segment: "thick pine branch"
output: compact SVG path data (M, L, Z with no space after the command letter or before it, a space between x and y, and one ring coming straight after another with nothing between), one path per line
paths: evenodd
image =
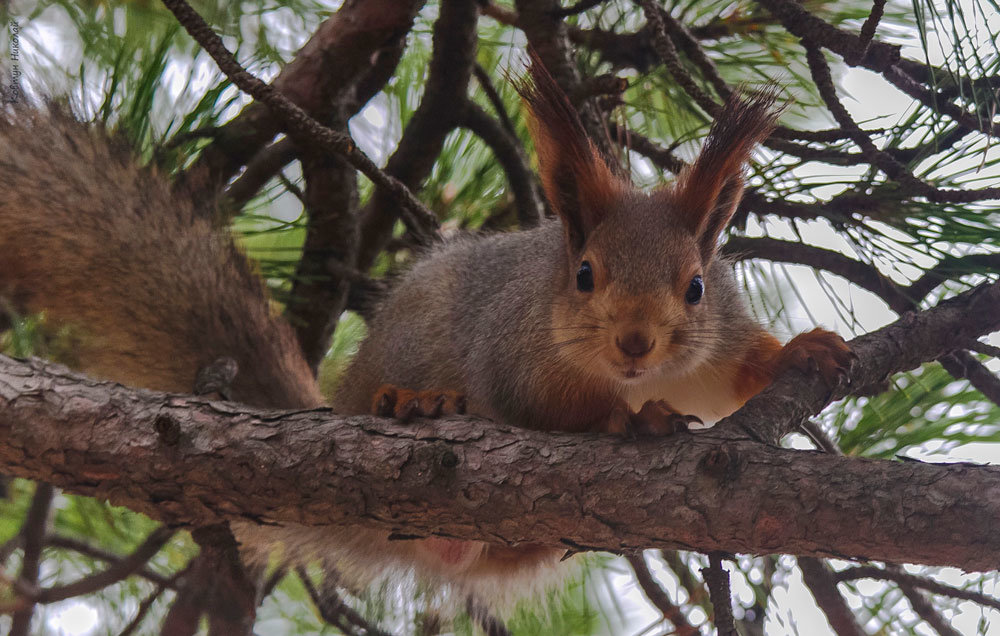
M405 425L373 417L343 418L324 410L278 413L100 383L39 361L20 362L0 358L0 472L49 482L75 493L106 498L172 524L204 525L235 519L301 524L364 523L406 535L440 533L455 537L513 543L531 541L582 549L621 551L643 548L833 556L990 570L999 567L1000 538L990 522L1000 516L1000 467L879 461L781 449L740 436L741 427L723 423L713 431L634 441L606 435L575 435L526 431L471 417ZM854 341L859 360L852 374L858 386L940 356L942 351L1000 327L1000 285L994 283ZM788 404L823 405L813 378L786 378L766 393L772 408L757 398L730 421L751 425L766 438L786 429L799 413ZM794 402L775 391L798 396Z

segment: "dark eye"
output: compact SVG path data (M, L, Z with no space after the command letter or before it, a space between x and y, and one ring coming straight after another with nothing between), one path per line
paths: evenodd
M576 276L577 286L578 290L582 292L592 292L594 288L593 273L589 261L583 261L581 264Z
M688 304L694 305L699 303L702 298L704 291L704 284L701 275L697 275L692 279L684 298Z

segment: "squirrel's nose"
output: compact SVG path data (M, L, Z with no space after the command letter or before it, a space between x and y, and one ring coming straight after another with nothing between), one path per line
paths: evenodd
M627 356L634 358L640 358L644 356L652 350L655 340L650 339L647 335L639 331L634 330L627 333L622 338L616 338L616 343L620 350Z

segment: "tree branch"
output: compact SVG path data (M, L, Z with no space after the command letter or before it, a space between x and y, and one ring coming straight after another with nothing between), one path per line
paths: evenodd
M722 559L720 554L714 553L709 555L709 566L702 569L702 575L708 587L712 604L715 609L714 622L718 636L738 636L733 617L729 575L722 566Z
M349 135L320 124L304 110L273 86L265 83L247 71L227 49L221 39L184 0L161 0L170 9L188 32L216 62L219 67L236 86L259 102L266 104L288 133L304 146L314 146L343 158L391 196L399 205L404 220L413 234L425 241L431 241L437 225L436 218L403 183L383 171L355 145Z
M320 25L316 32L289 63L285 65L273 83L274 87L311 115L321 117L332 101L344 91L353 88L360 77L377 65L404 39L424 1L376 0L351 0ZM184 173L178 184L204 197L209 196L222 186L266 144L280 132L280 122L263 103L253 102L236 117L218 129L214 142L204 149L194 165Z
M53 587L40 589L35 601L42 603L50 603L94 592L116 583L140 571L174 534L172 529L165 527L155 529L131 554L113 562L109 567L104 570L70 583Z
M824 613L837 636L863 636L867 633L858 625L853 613L837 589L837 581L833 578L833 574L820 559L805 557L799 557L797 562L802 572L804 582L812 593L817 604Z
M519 227L525 229L537 226L542 218L544 209L526 158L517 138L506 132L505 128L474 103L469 103L464 110L462 124L487 144L506 173L509 185L515 200Z
M317 589L307 571L302 567L297 567L296 573L310 598L323 620L347 634L363 634L367 636L389 636L388 632L383 631L376 627L371 626L366 620L343 601L336 592L335 586L328 585L322 594ZM329 571L326 576L334 576Z
M129 558L129 555L119 555L111 553L100 548L74 538L54 534L46 538L46 547L73 551L95 560L102 561L114 567L124 559ZM171 577L167 577L145 567L141 567L132 573L147 580L159 587L169 588L173 586L170 582Z
M850 387L843 383L831 390L817 377L809 377L797 371L789 371L749 401L736 413L717 425L730 431L743 430L755 438L775 443L835 399L879 385L892 373L915 368L925 361L934 360L953 350L964 348L974 334L987 334L1000 329L1000 283L986 284L942 302L932 310L905 314L897 321L877 331L854 339L850 344L858 359L849 376Z
M313 525L366 524L409 534L440 533L457 538L513 543L528 542L615 551L645 548L832 556L956 566L971 570L996 569L1000 540L987 521L1000 516L1000 468L962 464L901 463L829 456L778 448L745 439L746 429L765 439L774 439L845 390L831 393L815 379L791 372L711 431L631 442L614 436L544 433L514 428L475 418L452 418L409 425L373 417L342 418L321 410L280 414L193 398L173 397L90 381L51 364L0 359L0 471L46 481L80 494L106 498L172 524L206 525L232 519ZM987 285L851 342L859 359L851 373L854 388L863 388L1000 327L1000 285ZM178 433L161 440L155 431L167 428Z
M636 580L647 599L655 607L660 611L663 617L673 625L675 635L680 636L693 636L699 633L697 629L691 625L680 608L671 601L663 588L654 578L648 566L642 553L627 556L628 561L634 572Z
M308 151L302 158L302 166L305 183L305 206L308 213L306 236L286 308L286 314L296 333L306 359L315 374L328 349L339 317L345 307L351 282L347 277L335 275L327 265L332 261L352 268L355 262L359 235L358 220L359 199L356 173L342 158ZM346 117L338 122L346 131Z
M876 268L872 266L834 251L797 242L780 240L767 237L756 237L730 236L723 248L723 253L739 259L758 258L779 262L793 263L805 265L836 274L882 298L889 306L899 310L900 307L909 308L912 304L906 290L880 274Z
M448 135L458 124L459 116L468 100L467 91L474 67L479 12L477 3L464 0L442 0L440 14L434 26L432 42L433 49L423 96L406 127L395 151L386 163L385 172L411 188L417 188L430 173ZM379 187L361 212L361 241L357 257L357 269L367 271L390 237L398 215L398 206L390 194Z
M22 589L18 596L26 596L22 590L35 590L38 580L41 556L44 545L51 505L54 497L54 488L48 483L38 483L21 530L23 553L21 569L17 582ZM34 611L34 598L28 598L22 607L13 612L10 636L27 636Z

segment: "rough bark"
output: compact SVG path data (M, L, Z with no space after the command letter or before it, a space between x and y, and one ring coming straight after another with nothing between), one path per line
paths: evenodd
M831 391L814 378L792 371L710 432L634 441L611 436L538 433L473 418L454 418L408 425L373 417L342 418L324 410L276 413L195 398L171 396L93 381L54 365L0 358L0 471L51 483L76 493L104 498L170 523L202 526L239 518L271 523L329 524L364 523L407 535L445 533L453 537L513 543L525 541L616 551L650 548L846 557L989 570L997 567L1000 538L991 528L1000 514L1000 468L958 464L896 463L781 449L770 445L798 421L846 392L843 386ZM848 378L858 391L1000 328L1000 283L985 285L851 342L858 359Z
M1000 539L992 525L1000 513L1000 468L957 464L896 463L788 450L708 432L634 441L611 436L537 433L466 417L405 425L372 417L342 418L325 411L277 413L99 383L39 361L21 362L0 358L0 471L52 483L75 493L104 498L172 524L204 525L242 517L270 523L325 524L363 522L409 535L440 532L456 537L506 542L531 541L613 551L652 548L828 556L958 566L972 571L1000 567Z

